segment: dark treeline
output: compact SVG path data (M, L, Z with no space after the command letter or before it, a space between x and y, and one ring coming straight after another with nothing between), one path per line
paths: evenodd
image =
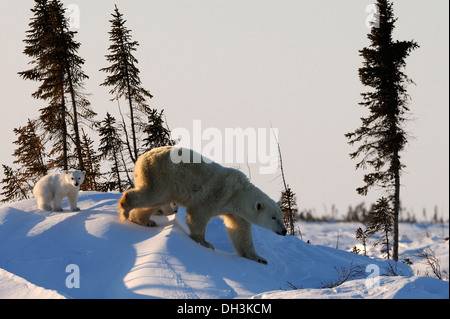
M330 212L323 214L319 214L315 208L307 209L305 208L295 213L294 218L296 222L306 221L304 222L357 222L365 225L371 220L371 212L373 212L376 204L369 204L362 202L354 206L350 205L345 213L340 213L333 204ZM435 206L432 213L428 214L427 210L423 207L422 216L418 219L416 212L403 207L401 207L399 215L399 222L410 223L439 224L448 223L448 220L444 220L443 213L439 211L438 206Z

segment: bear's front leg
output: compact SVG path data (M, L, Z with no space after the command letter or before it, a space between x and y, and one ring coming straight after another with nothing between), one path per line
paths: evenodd
M48 211L52 211L52 208L50 204L51 200L50 198L47 198L43 196L40 197L39 196L37 200L38 204L38 209Z
M77 207L78 195L78 191L69 193L67 197L68 198L68 202L71 210L74 211L80 211L80 209L81 208Z
M205 219L200 211L195 211L195 215L191 215L192 209L188 208L186 209L187 213L186 218L187 225L191 231L190 238L205 247L210 248L214 250L214 246L210 243L205 240L206 227L210 219Z
M246 221L243 218L230 214L220 216L223 218L226 228L228 234L232 242L235 249L241 256L258 262L263 264L267 264L267 260L257 254L254 247L251 230L251 224Z

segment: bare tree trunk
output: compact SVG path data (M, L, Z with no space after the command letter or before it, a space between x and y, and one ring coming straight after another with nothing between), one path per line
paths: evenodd
M394 199L394 206L393 237L393 260L397 262L398 260L398 252L399 230L399 221L400 199L400 163L398 157L398 151L394 151L394 160L396 161L395 166L394 179L394 192L395 190Z
M63 168L65 171L68 170L68 156L67 139L67 135L66 114L66 109L65 104L64 89L62 89L61 96L61 116L63 147Z
M115 170L116 170L117 182L118 182L119 192L121 193L123 192L121 178L120 179L119 165L118 161L117 154L114 149L113 155Z
M134 157L132 157L132 161L135 163L138 157L137 141L136 136L135 123L134 118L134 114L132 102L131 93L130 79L129 78L128 70L127 68L125 72L126 74L126 78L128 94L128 99L130 110L130 115L132 134L132 138L134 153Z
M79 164L79 169L83 171L85 170L82 155L81 141L79 132L78 121L78 117L76 104L75 95L72 79L72 75L67 60L66 61L66 71L68 79L69 89L71 97L72 102L73 118L73 122L75 137L75 146Z
M128 132L126 127L126 123L123 115L121 109L120 104L118 98L117 99L117 100L119 112L121 116L122 121L122 125L125 136L125 143L127 147L130 157L130 158L134 164L136 160L135 158L134 158L130 143L128 135Z

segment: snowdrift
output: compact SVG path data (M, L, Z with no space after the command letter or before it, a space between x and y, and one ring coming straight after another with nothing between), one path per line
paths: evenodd
M399 263L398 268L399 277L376 277L386 273L389 265L386 261L374 259L319 245L310 245L293 236L282 237L260 227L252 227L256 251L268 260L267 266L237 256L226 234L225 227L219 218L213 219L207 227L206 239L216 247L215 251L203 247L191 240L185 222L185 211L181 208L176 215L168 217L153 217L160 226L148 228L128 222L122 223L118 221L117 202L122 194L114 193L81 192L79 199L80 212L44 212L37 210L36 199L31 199L0 207L0 298L229 298L444 298L448 298L449 282L423 277L414 277L409 266ZM347 268L351 265L369 266L368 272L338 287L329 289L318 289L322 284L337 279L336 269ZM367 282L374 277L379 278L377 287L368 287ZM75 275L79 281L79 289L70 284ZM76 265L78 274L70 270L70 265ZM291 284L303 288L291 291ZM68 209L66 201L63 208Z

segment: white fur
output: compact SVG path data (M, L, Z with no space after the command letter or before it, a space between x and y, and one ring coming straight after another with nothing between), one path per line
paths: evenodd
M220 216L224 219L228 234L236 250L242 256L263 263L268 262L256 253L254 248L250 225L254 224L271 230L280 235L286 235L286 229L282 220L283 214L277 204L264 193L250 182L242 172L232 168L226 168L216 163L203 159L199 162L200 155L192 151L169 146L154 149L140 156L135 165L134 175L136 187L125 192L119 202L121 220L134 219L133 209L147 207L147 211L156 211L163 206L173 202L185 207L187 212L186 221L191 232L190 237L205 247L214 248L205 238L206 227L211 218ZM175 162L171 156L180 149L198 162L191 163Z
M85 178L85 171L72 170L59 174L56 173L47 175L40 179L36 184L33 190L34 195L38 201L38 208L41 210L52 211L51 203L53 200L53 211L63 211L62 206L62 202L65 197L67 197L70 208L73 211L77 211L81 210L77 207L78 195L79 189Z
M156 207L135 208L130 211L129 220L137 224L144 226L153 227L157 226L156 222L150 219L151 215L164 216L169 216L175 214L178 210L178 205L173 202L171 203L160 207Z

